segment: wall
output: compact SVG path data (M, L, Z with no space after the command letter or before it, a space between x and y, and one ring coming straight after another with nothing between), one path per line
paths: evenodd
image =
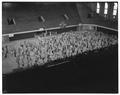
M97 6L96 2L92 2L94 3L86 3L86 4L92 11L96 12L96 6Z
M111 28L118 29L118 21L114 21L109 19L105 19L104 14L104 9L103 11L104 8L101 8L100 15L96 15L91 18L89 18L87 17L89 13L92 13L93 11L96 12L95 10L96 10L95 6L97 5L94 3L86 3L78 2L80 3L76 3L76 8L77 6L78 11L81 21L81 23L90 24L95 24L107 27ZM103 7L104 3L100 3L102 7Z
M111 20L113 20L113 12L114 2L108 2L108 14L107 18ZM91 3L86 3L86 5L92 10L90 11L96 12L96 9L97 3L95 2ZM100 2L100 14L99 15L104 17L104 8L105 2ZM118 15L117 13L115 20L118 20Z
M100 15L104 17L104 7L105 3L101 2L100 5Z
M113 3L109 3L108 6L108 17L109 19L113 19L113 14L112 16L113 12L113 8L114 4Z

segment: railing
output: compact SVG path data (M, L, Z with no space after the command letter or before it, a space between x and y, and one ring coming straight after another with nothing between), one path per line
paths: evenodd
M66 26L65 28L57 27L44 29L40 29L28 31L18 32L14 33L4 34L2 35L4 42L9 41L18 40L27 38L31 38L35 36L35 34L45 33L47 30L48 34L50 32L55 32L59 33L72 31L83 30L91 30L102 31L103 32L117 35L119 33L117 32L118 30L102 26L93 24L77 24L79 25L74 25Z

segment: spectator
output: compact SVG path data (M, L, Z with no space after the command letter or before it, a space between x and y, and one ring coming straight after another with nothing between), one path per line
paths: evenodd
M16 59L16 63L18 64L18 68L24 68L31 67L35 65L43 65L50 61L59 59L68 57L78 55L76 54L81 54L85 52L90 51L97 49L106 47L112 45L116 44L117 42L117 37L115 36L106 35L106 34L100 32L92 31L80 31L76 32L70 32L54 35L43 37L42 38L38 36L39 37L30 40L20 41L15 45L13 49L7 49L12 47L7 45L2 47L2 52L4 60L9 57L9 56L13 54ZM12 52L11 53L11 54L8 53Z

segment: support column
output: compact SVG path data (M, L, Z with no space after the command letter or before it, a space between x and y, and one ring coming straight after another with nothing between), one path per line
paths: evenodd
M113 19L113 11L114 3L108 3L108 19L112 19L111 20Z
M103 16L104 16L104 11L105 3L101 2L100 5L100 15Z

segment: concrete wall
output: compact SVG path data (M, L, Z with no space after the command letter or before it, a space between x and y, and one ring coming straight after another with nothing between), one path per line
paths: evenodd
M96 12L96 6L97 6L96 2L92 3L86 3L86 4L92 11Z
M114 2L108 2L108 13L107 18L111 20L113 20L113 12ZM97 3L95 2L91 3L86 3L86 5L92 10L90 11L96 12L96 9ZM100 14L99 15L104 17L104 10L105 2L100 2ZM118 20L118 12L115 19Z
M105 3L100 3L100 15L104 17L104 7Z
M117 14L115 19L118 20L118 12L117 10Z
M113 9L114 3L108 3L108 17L109 19L113 19Z
M82 3L78 2L80 3L76 3L76 8L77 6L78 11L81 21L81 23L90 24L95 24L103 26L112 28L117 29L118 29L118 21L114 21L109 19L105 19L104 14L104 8L102 8L104 4L105 3L100 3L102 7L101 8L100 15L96 15L90 18L88 18L88 14L91 13L93 12L91 11L95 11L96 13L96 8L94 7L98 4L96 3L97 4L93 3L84 3L80 2ZM113 13L110 11L111 14L109 15L112 17L111 15ZM110 18L112 19L114 18L112 18Z

